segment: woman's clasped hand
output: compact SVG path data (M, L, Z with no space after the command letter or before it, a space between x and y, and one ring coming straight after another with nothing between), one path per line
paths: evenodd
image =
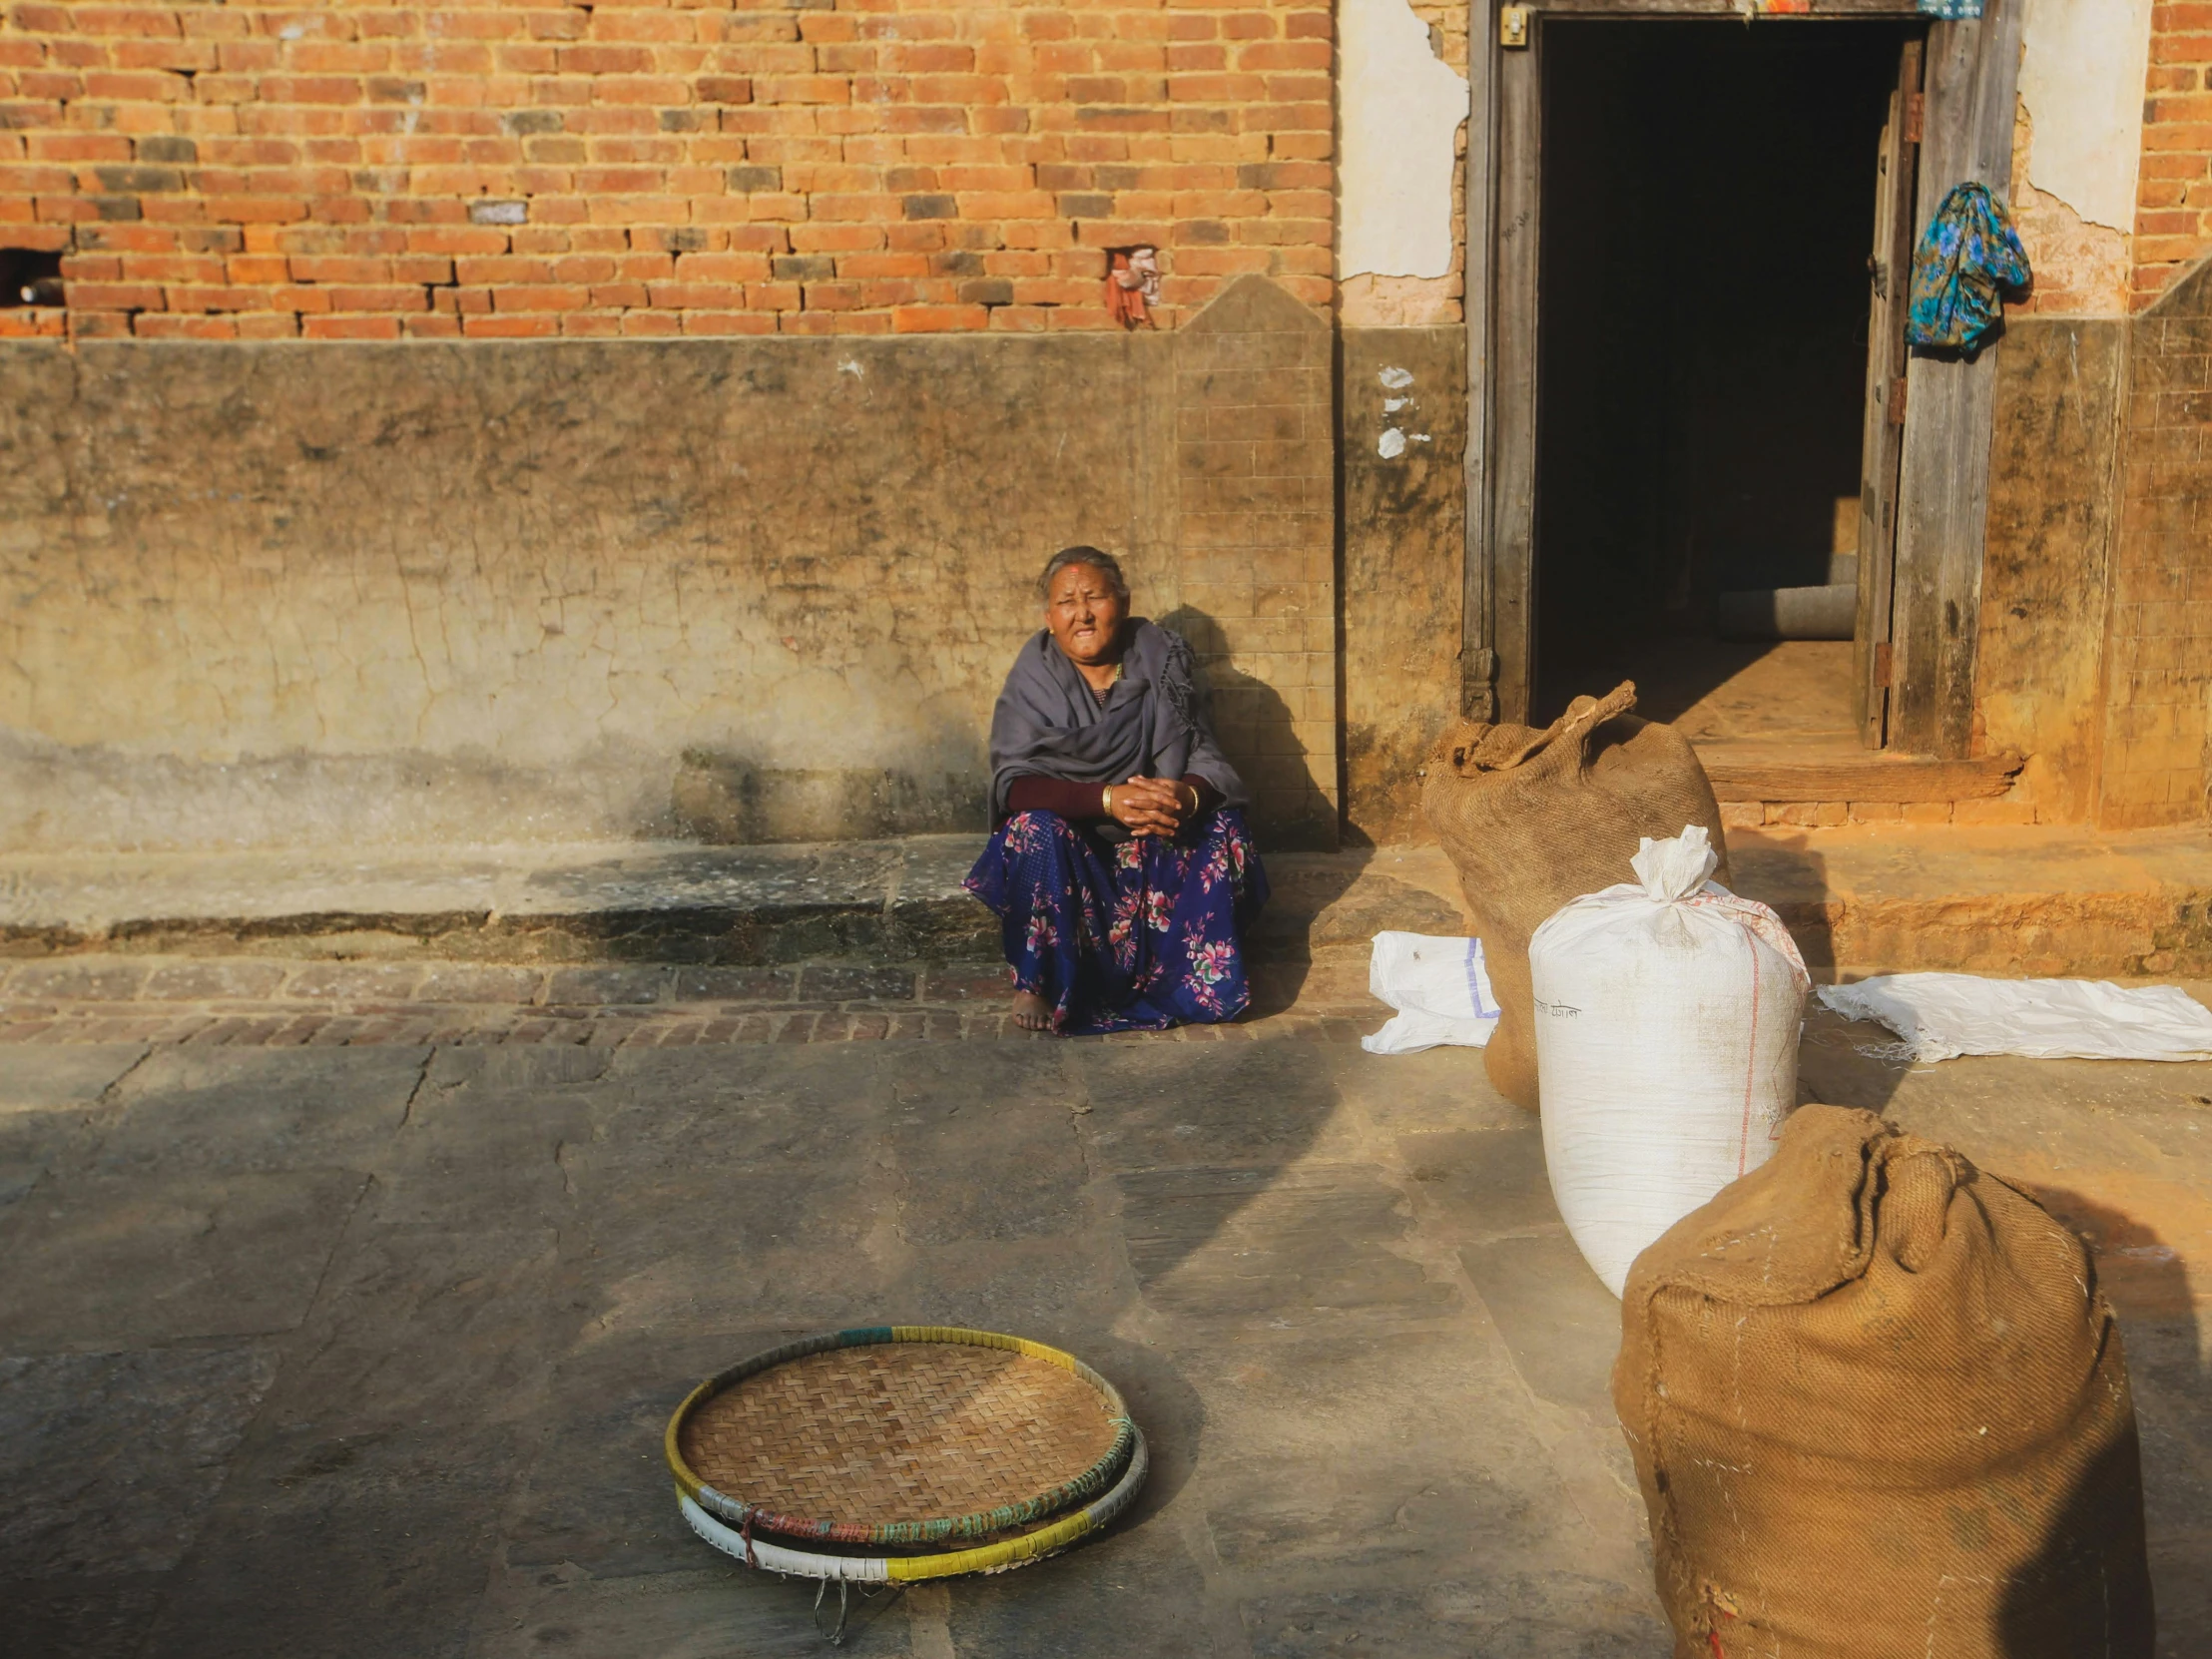
M1197 811L1198 797L1196 789L1178 779L1148 778L1140 775L1106 789L1105 800L1110 816L1137 836L1152 835L1174 836Z

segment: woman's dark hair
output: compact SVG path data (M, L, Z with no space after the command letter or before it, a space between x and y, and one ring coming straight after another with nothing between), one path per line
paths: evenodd
M1117 559L1112 555L1089 545L1074 545L1062 549L1051 556L1038 580L1039 597L1048 599L1053 581L1062 570L1072 566L1083 566L1098 569L1118 597L1126 604L1131 596L1128 584Z

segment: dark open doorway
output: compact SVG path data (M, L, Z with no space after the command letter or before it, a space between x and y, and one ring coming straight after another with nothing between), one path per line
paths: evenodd
M1718 626L1723 592L1854 584L1868 387L1869 274L1882 140L1907 22L1774 23L1553 20L1544 41L1534 588L1535 721L1549 722L1573 696L1635 678L1642 711L1702 738L1859 744L1851 639L1728 642Z

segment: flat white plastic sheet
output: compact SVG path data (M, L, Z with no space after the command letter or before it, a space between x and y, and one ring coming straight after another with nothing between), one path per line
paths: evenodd
M2180 1061L2212 1059L2212 1012L2175 986L2124 987L2105 981L2054 979L2007 980L1952 973L1924 972L1872 977L1852 984L1821 987L1816 993L1823 1005L1849 1018L1876 1021L1896 1033L1916 1061L1932 1062L1969 1054L2009 1054L2040 1058L2090 1058Z
M1500 1013L1489 983L1479 939L1384 930L1374 937L1370 976L1371 993L1398 1012L1383 1027L1361 1040L1366 1051L1382 1054L1410 1053L1441 1045L1485 1046Z

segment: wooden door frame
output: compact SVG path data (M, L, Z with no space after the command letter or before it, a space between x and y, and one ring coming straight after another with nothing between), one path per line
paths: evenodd
M1500 47L1495 0L1483 0L1470 22L1470 109L1465 174L1468 429L1461 664L1463 712L1475 718L1526 722L1533 694L1536 377L1542 33L1545 17L1643 19L1743 17L1743 0L1552 0L1532 10L1527 47ZM1970 362L1916 356L1910 362L1899 492L1889 743L1903 751L1962 759L1968 752L1997 347L1992 344ZM1986 0L1981 20L1929 23L1915 237L1953 184L1978 179L2008 199L2022 0ZM1919 17L1914 0L1809 0L1777 26L1812 18Z
M1853 663L1854 717L1863 747L1877 751L1887 746L1891 697L1898 498L1909 358L1905 326L1914 231L1918 218L1917 183L1925 83L1926 39L1909 37L1902 47L1880 144L1863 402L1858 580Z

